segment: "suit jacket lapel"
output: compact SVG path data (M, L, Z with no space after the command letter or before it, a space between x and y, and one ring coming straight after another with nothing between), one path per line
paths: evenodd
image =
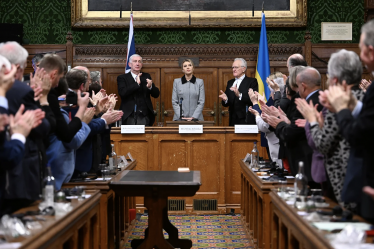
M247 77L245 76L240 84L239 89L238 89L240 93L243 93L245 91L247 84Z

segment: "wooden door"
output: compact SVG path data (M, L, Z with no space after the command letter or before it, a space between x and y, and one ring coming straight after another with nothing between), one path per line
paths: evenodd
M107 95L112 93L118 95L118 91L117 78L119 75L124 74L124 68L104 68L103 70L103 74L102 78L103 82L103 88L107 91ZM160 69L158 68L144 68L144 72L149 73L151 76L152 80L156 87L158 87L161 91L160 86ZM159 101L160 97L156 99L155 99L151 97L151 99L155 114L159 115ZM115 109L120 109L121 100L119 96ZM154 125L157 125L158 119L158 117L156 116L156 120Z
M227 86L227 82L232 79L234 78L231 68L224 68L218 70L219 79L218 86L218 90L219 94L221 89L224 93L225 91ZM229 108L227 107L222 106L221 101L217 94L218 101L217 99L219 112L218 114L219 126L229 126ZM246 76L255 78L255 68L247 68L246 75Z
M205 96L205 102L203 112L203 116L205 121L215 121L215 125L218 125L218 120L216 120L218 108L217 98L218 94L217 81L217 68L196 68L194 71L194 75L198 78L202 78L204 82ZM167 69L161 69L161 81L163 85L161 92L161 122L172 121L174 114L174 112L171 99L172 99L173 83L175 78L181 78L183 75L180 68L171 68Z

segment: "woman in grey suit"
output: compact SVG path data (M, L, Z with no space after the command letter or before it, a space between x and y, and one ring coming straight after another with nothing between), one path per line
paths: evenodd
M202 79L197 78L193 75L194 67L192 60L186 59L182 64L182 71L185 75L181 78L175 79L173 84L172 103L174 111L174 115L173 120L180 120L180 108L179 103L181 98L183 98L182 109L182 119L189 121L194 120L204 121L202 113L205 101L204 83Z

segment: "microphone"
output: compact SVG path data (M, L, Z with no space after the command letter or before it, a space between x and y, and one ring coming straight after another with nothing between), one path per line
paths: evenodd
M183 99L182 96L179 100L180 112L180 120L182 120L182 105Z
M248 110L249 106L247 104L246 106L245 109L246 107L246 112L245 123L248 123Z
M134 118L135 126L137 123L137 112L136 114L137 110L137 106L135 103L134 110Z

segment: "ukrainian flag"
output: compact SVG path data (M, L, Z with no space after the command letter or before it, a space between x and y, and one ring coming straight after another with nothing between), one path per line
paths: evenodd
M259 48L255 77L257 79L259 88L259 93L263 96L265 92L265 96L267 101L270 97L270 93L271 93L266 82L266 78L270 75L270 67L269 58L268 45L266 32L265 15L266 14L262 13L262 21Z

